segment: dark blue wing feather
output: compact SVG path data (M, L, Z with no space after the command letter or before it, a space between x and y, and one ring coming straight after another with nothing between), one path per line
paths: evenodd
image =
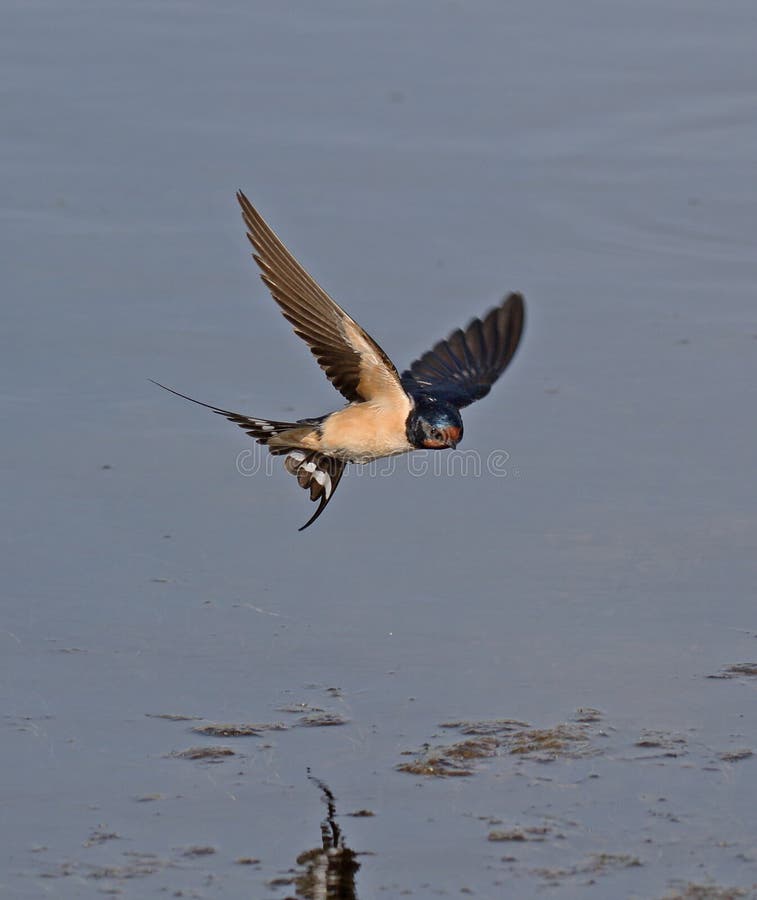
M401 376L402 386L412 397L426 397L451 403L459 407L464 407L488 394L492 385L507 367L517 349L524 325L525 315L523 296L514 292L482 319L474 319L464 331L458 329L413 363Z

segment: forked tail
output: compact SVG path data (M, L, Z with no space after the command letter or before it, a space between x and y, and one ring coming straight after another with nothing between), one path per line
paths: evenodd
M259 443L266 446L272 455L286 455L285 469L296 477L299 485L309 491L311 501L319 503L315 513L299 530L303 531L319 517L334 494L347 464L342 460L322 454L317 451L302 448L298 442L303 435L311 432L318 420L314 420L306 425L301 422L284 422L250 417L204 403L150 379L152 383L173 394L210 410L236 424ZM268 446L272 437L280 438L274 446ZM291 444L286 440L291 437Z

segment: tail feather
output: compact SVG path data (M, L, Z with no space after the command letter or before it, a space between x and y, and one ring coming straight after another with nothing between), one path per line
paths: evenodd
M272 455L287 455L284 463L286 470L297 477L298 485L310 491L310 500L319 504L314 514L299 530L303 531L317 520L336 491L347 462L314 451L301 448L298 444L299 439L312 431L312 426L317 426L324 417L292 423L250 417L204 403L150 379L154 384L175 395L206 408L236 424L259 443L266 446ZM272 445L268 443L276 437Z
M214 406L195 399L150 379L152 383L173 394L191 402L209 409L241 427L250 436L263 445L267 445L270 439L292 429L302 430L302 426L298 423L284 422L250 417ZM280 454L286 452L288 448L272 448L271 453Z
M318 507L313 515L299 530L303 531L319 517L333 495L340 481L346 465L345 461L328 456L315 451L308 451L297 448L290 450L284 464L287 471L296 476L300 486L305 489L309 489L311 502L319 501Z

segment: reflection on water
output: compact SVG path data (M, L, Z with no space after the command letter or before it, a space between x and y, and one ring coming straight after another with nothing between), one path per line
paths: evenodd
M296 896L286 900L357 900L355 881L355 875L360 866L356 858L356 853L346 846L342 830L336 821L336 802L333 794L327 785L314 777L308 776L320 789L328 810L326 818L321 822L321 846L303 852L297 858L297 864L305 870L295 878Z

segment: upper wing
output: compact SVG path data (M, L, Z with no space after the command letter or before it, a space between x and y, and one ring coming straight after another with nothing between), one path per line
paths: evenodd
M413 363L402 375L402 384L411 396L421 395L450 402L459 407L463 407L485 396L510 362L517 348L523 330L525 314L523 296L513 292L497 307L491 310L483 319L473 319L464 332L458 329Z
M248 232L248 237L255 250L253 256L261 270L261 276L296 333L305 340L331 382L350 401L406 397L396 368L378 344L343 310L319 286L297 262L240 190L237 195Z

